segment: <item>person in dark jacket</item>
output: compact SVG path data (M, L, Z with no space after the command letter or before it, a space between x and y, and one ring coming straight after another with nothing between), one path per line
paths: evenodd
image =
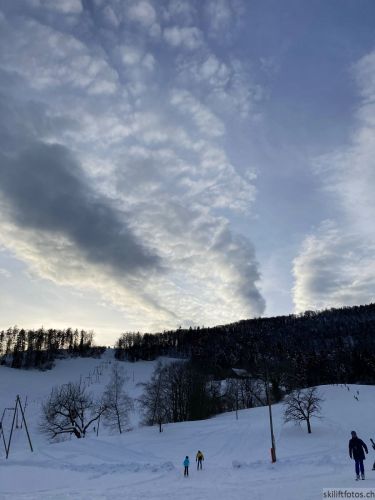
M197 470L201 469L202 471L202 461L204 461L204 456L203 454L199 449L196 455L197 469Z
M355 461L356 480L360 480L360 472L362 480L366 479L365 478L364 467L363 461L365 458L365 452L368 453L368 449L366 445L357 435L355 431L351 432L352 437L349 442L349 455L352 460L352 457Z

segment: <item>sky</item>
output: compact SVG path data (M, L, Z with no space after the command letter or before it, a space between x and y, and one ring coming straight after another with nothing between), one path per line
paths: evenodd
M217 325L254 317L296 313L316 309L369 303L375 301L375 2L369 0L57 0L0 0L0 329L15 325L29 328L69 326L95 330L98 343L112 343L124 331L154 332L177 327Z

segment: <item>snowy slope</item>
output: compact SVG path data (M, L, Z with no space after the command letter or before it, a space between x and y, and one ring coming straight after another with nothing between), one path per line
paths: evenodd
M156 428L143 428L136 425L136 415L133 420L134 430L119 436L103 432L98 437L92 432L87 438L80 440L75 439L51 445L37 432L39 404L54 385L88 376L103 360L77 359L60 361L51 372L21 371L0 367L0 410L11 403L18 392L22 398L27 394L30 401L26 412L33 440L34 454L28 450L24 430L16 430L14 446L9 459L5 460L3 451L0 452L0 499L7 499L141 499L235 500L250 499L322 499L322 489L328 487L349 487L358 486L354 481L353 463L348 458L347 445L351 430L356 430L369 446L369 438L375 435L375 388L368 386L350 386L350 390L340 386L325 386L320 389L324 396L323 419L312 422L313 433L308 435L305 428L282 423L282 407L278 404L273 407L278 461L272 466L269 457L269 433L267 408L258 408L239 412L239 421L231 412L205 421L165 425L161 435ZM137 396L140 391L136 384L149 378L156 363L140 362L135 364L125 363L129 377L128 388L131 395ZM197 472L192 464L190 478L184 478L182 474L182 461L187 453L194 463L194 455L199 448L205 453L204 470ZM375 472L370 471L375 454L371 448L367 462L367 480L358 485L375 488ZM105 368L99 382L89 386L95 392L100 393L108 379L109 368ZM109 362L113 353L108 352L105 356ZM359 390L358 402L354 397Z

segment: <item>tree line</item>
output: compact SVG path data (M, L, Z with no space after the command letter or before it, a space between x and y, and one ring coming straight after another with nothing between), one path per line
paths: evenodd
M201 371L190 361L158 362L149 381L139 384L142 388L142 395L135 400L130 398L125 388L125 384L128 379L120 363L116 361L112 366L110 379L102 395L94 396L82 381L55 386L42 406L42 416L39 429L52 440L71 435L80 438L85 437L90 429L95 426L97 431L101 420L113 431L121 433L128 429L129 421L129 414L136 406L139 410L142 423L149 426L157 425L161 433L163 429L163 424L205 419L222 412L243 409L266 404L266 399L264 383L240 376L225 380L215 380Z
M201 372L218 380L229 376L233 368L244 369L253 380L268 378L272 386L272 395L274 400L280 400L282 394L298 388L333 383L375 383L375 303L364 306L346 307L321 311L308 311L303 314L245 320L230 324L209 328L201 327L162 332L155 334L125 333L117 340L115 355L117 359L136 360L153 360L160 356L183 358L190 360Z
M159 432L163 432L163 424L175 422L203 419L224 411L236 410L236 417L238 418L237 410L267 404L265 387L262 381L255 381L238 374L235 378L219 381L215 381L204 375L190 362L176 361L163 364L159 360L149 381L141 384L143 391L139 399L133 400L126 391L125 384L129 379L119 362L115 362L112 366L109 380L102 394L94 397L82 380L54 387L42 405L42 411L39 426L40 431L52 440L61 439L70 436L83 439L91 429L98 435L101 420L112 432L122 433L129 430L129 415L138 404L143 425L158 426ZM311 418L320 418L322 398L315 386L304 390L298 389L287 395L283 402L284 422L306 423L308 433L311 433Z
M149 381L141 384L143 392L139 400L140 409L143 416L143 424L148 425L158 425L161 432L163 423L178 422L205 419L216 414L231 411L265 405L266 401L265 387L263 381L251 379L247 376L238 376L233 372L230 378L222 380L215 380L212 376L205 373L195 364L190 361L176 361L163 364L159 361Z
M89 331L68 328L66 329L47 329L41 328L36 330L19 328L15 326L6 330L0 330L0 364L15 368L31 368L48 369L52 367L55 359L62 356L99 356L105 348L93 346L93 341L94 333Z

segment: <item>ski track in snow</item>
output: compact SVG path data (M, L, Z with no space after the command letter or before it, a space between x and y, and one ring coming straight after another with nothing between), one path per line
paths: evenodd
M369 470L375 456L368 439L374 436L375 388L368 386L350 386L350 390L341 386L325 386L320 389L325 399L322 413L324 418L312 422L313 433L308 435L305 428L283 423L281 405L274 405L273 410L278 462L271 465L269 454L270 439L267 407L240 411L238 421L231 412L205 421L164 425L164 433L159 433L157 428L140 428L136 411L132 418L132 431L119 435L112 435L102 426L99 437L92 431L84 440L73 439L50 445L38 431L40 404L53 386L86 377L104 362L97 359L58 360L56 367L50 372L20 371L0 366L0 411L14 402L17 393L24 399L27 394L29 403L26 412L35 453L29 451L24 430L16 429L9 459L5 461L4 452L0 447L0 500L43 500L51 499L100 500L143 500L248 500L309 500L322 498L322 489L328 487L360 487L375 488L375 473ZM350 433L354 428L369 446L369 456L366 464L367 479L359 484L354 481L354 463L349 460L347 447ZM131 396L138 397L141 391L138 382L147 381L151 374L156 362L123 363L130 377L126 387ZM103 359L108 362L99 381L90 385L88 389L99 395L107 382L113 354L108 350ZM195 466L195 452L201 448L205 455L204 470L197 472ZM182 461L187 453L191 457L190 478L183 478ZM359 402L352 396L360 390ZM10 428L7 421L5 432Z

